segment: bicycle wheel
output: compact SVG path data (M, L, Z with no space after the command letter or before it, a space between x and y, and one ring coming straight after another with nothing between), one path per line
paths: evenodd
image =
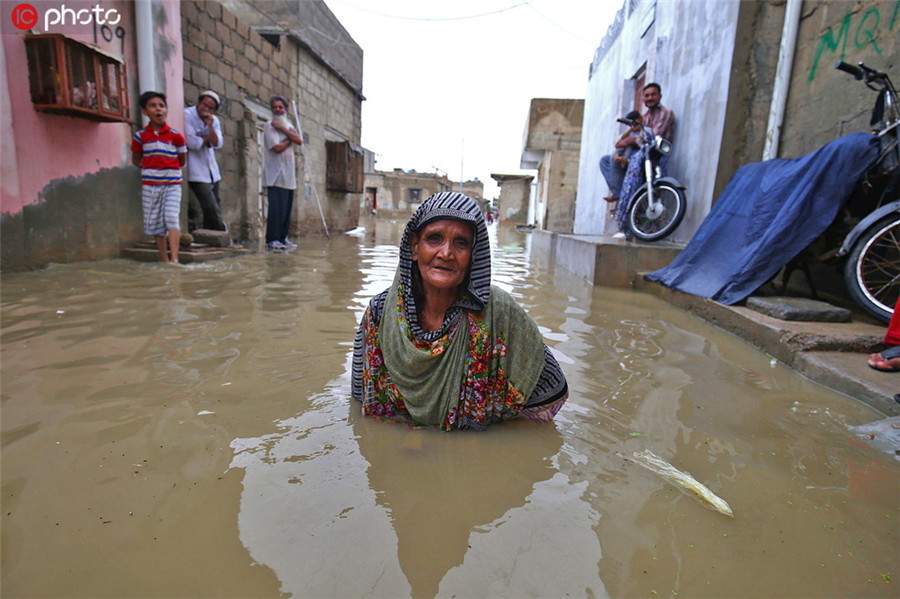
M900 293L900 214L891 214L879 220L867 230L855 243L844 268L844 277L851 297L868 312L883 322L887 322L892 314Z

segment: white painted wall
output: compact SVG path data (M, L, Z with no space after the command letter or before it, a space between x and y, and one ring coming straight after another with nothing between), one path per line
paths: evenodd
M574 232L578 234L596 235L615 232L615 221L607 215L608 206L601 198L607 194L607 187L599 169L599 158L612 151L614 142L624 129L614 120L632 108L633 95L631 78L646 61L647 67L646 82L654 81L662 85L662 103L676 112L676 127L673 156L669 163L669 174L687 185L688 211L682 224L670 240L687 242L710 210L722 137L739 7L739 0L693 0L689 2L658 1L654 23L643 37L642 14L652 0L640 0L632 15L626 18L622 31L599 62L594 64L586 95L580 159Z

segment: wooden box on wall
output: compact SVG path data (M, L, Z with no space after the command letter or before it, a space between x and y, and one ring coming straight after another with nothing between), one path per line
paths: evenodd
M362 193L364 185L364 158L362 149L348 142L326 141L326 190L353 193Z
M37 111L73 116L103 122L129 122L129 110L125 66L120 59L104 52L97 48L59 34L30 35L25 38L30 90L32 102Z

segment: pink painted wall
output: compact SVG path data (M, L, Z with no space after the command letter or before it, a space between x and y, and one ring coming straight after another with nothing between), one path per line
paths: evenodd
M130 164L129 142L135 125L127 123L99 123L75 117L49 114L35 111L31 103L24 38L26 34L11 27L11 12L17 3L3 1L0 5L3 49L10 106L2 108L10 111L11 130L2 131L2 152L15 152L17 185L3 184L0 199L0 211L16 215L24 206L40 201L40 191L52 180L72 176L76 177L106 168L119 167ZM163 14L166 24L157 31L168 39L170 50L165 66L166 87L169 91L170 125L181 128L183 117L182 59L180 25L180 8L177 0L159 0L153 3L155 16ZM123 16L117 26L125 29L124 41L114 37L112 42L106 42L98 28L96 46L124 59L129 86L129 103L133 123L139 123L136 47L133 1L107 0L99 4L105 9L116 9ZM92 25L71 25L65 26L51 26L49 30L94 45L94 29ZM98 0L66 0L65 6L76 9L94 6ZM47 8L59 8L61 2L30 0L42 15ZM43 19L39 20L34 32L43 32Z

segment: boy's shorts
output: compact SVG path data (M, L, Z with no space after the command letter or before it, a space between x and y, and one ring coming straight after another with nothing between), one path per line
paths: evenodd
M142 185L142 197L144 228L144 234L154 236L165 236L168 230L180 230L179 220L180 216L181 192L181 184L173 184L171 185Z

